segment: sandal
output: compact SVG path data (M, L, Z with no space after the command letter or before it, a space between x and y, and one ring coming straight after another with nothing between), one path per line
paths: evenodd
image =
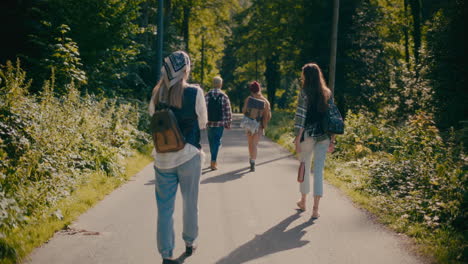
M304 211L306 210L305 202L298 201L296 204L299 208L299 210Z
M320 215L318 212L318 207L313 206L315 207L313 207L313 212L311 218L313 219L317 219L321 216Z

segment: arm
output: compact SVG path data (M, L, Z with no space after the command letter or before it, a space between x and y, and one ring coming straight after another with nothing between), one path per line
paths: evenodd
M225 96L225 100L223 106L224 119L225 123L225 128L230 129L232 120L232 113L230 101L228 96L226 94Z
M209 92L204 96L206 105L207 109L208 107L209 97L209 93L211 92Z
M243 109L242 107L242 112L244 115L247 111L247 104L249 97L248 97L244 100Z
M262 123L263 128L266 128L268 123L270 120L272 116L271 109L269 102L265 99L265 108L263 116Z
M329 153L333 152L335 148L335 139L336 135L335 134L331 134L330 137L330 142L328 150Z
M302 135L304 131L304 128L299 128L297 132L296 136L293 142L295 143L296 153L300 153L301 151L300 143Z
M299 133L300 129L304 130L305 126L305 122L307 111L307 107L305 98L302 96L302 92L298 97L298 102L296 111L295 116L295 123L294 127L296 136Z
M207 110L206 103L203 91L200 87L197 92L195 110L196 108L196 113L198 117L199 128L201 129L205 129L208 121L207 114Z

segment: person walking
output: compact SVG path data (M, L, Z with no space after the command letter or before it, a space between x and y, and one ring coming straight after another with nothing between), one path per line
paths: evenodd
M213 80L213 88L205 96L206 103L208 111L208 116L207 131L209 144L210 148L211 158L211 162L210 166L211 170L217 170L217 158L219 149L222 143L221 139L222 139L224 128L230 129L232 120L231 106L229 98L221 89L223 84L223 81L221 77L215 77Z
M255 163L257 156L257 148L261 135L264 135L264 131L268 123L271 118L271 110L269 101L265 98L261 92L261 87L258 82L254 81L249 85L249 89L251 94L245 99L242 112L244 113L244 117L241 122L241 127L245 128L248 141L250 171L255 171Z
M328 103L332 96L331 90L327 86L321 70L316 63L310 63L303 66L302 71L302 86L298 100L298 104L295 119L295 132L296 136L294 140L296 151L299 155L300 161L305 163L305 169L304 180L300 184L301 199L296 203L300 210L306 210L306 198L308 193L310 193L310 173L312 156L314 160L313 167L313 173L314 177L313 184L313 190L314 200L312 216L314 219L319 217L319 203L320 199L323 195L323 174L327 150L332 153L334 146L335 135L325 133L321 127L321 121L324 117L328 107Z
M164 64L161 70L161 79L153 90L152 96L149 106L149 112L152 117L156 109L164 103L172 110L177 120L178 125L185 141L184 147L180 150L172 152L160 153L154 151L155 187L157 210L157 248L163 259L163 264L178 263L173 259L174 239L173 214L176 194L178 186L180 186L183 202L183 231L182 236L185 243L185 255L190 256L196 247L195 241L198 236L198 196L203 154L200 143L200 130L205 128L207 121L207 113L203 90L197 85L186 83L190 73L190 58L184 51L176 51L164 59ZM162 95L166 95L167 101L161 101Z

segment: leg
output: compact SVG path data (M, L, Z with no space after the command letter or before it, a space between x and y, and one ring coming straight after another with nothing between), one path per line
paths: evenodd
M172 255L174 247L174 238L173 217L175 198L177 190L178 181L176 173L172 170L160 170L155 167L156 179L155 190L158 214L157 219L157 246L162 258L167 259L172 258Z
M328 138L327 140L323 140L315 143L314 146L314 166L313 170L314 176L314 196L322 196L323 194L323 173L325 165L325 161L326 155L330 141Z
M305 137L304 141L300 143L301 145L301 152L299 157L300 161L305 163L305 169L304 180L300 185L300 193L303 195L307 195L310 191L310 174L311 162L313 151L313 139L310 137Z
M305 211L306 209L306 200L307 194L302 194L301 192L301 197L299 201L296 203L300 210Z
M221 145L221 139L223 134L224 128L225 127L213 127L213 146L211 152L211 161L212 161L216 162L219 149Z
M211 161L215 161L217 159L213 159L213 155L215 142L214 141L215 127L207 127L207 132L209 145L211 157Z
M249 159L252 159L253 153L253 134L249 133L247 135L248 145L249 155Z
M260 133L262 133L263 132L259 130L258 132L252 135L252 154L251 158L254 160L256 160L257 154L257 149L260 137Z
M253 134L249 132L247 134L248 143L249 157L250 170L251 172L255 171L255 164L254 151L255 153L254 146L254 134ZM255 155L256 157L256 154Z
M318 211L319 203L320 199L323 195L323 173L325 165L325 161L326 155L330 141L328 138L327 140L323 140L315 143L314 150L314 209L312 217L316 218L319 216Z
M201 172L201 158L200 154L198 154L177 169L183 201L183 238L187 246L192 246L195 240L198 236L198 202L199 184Z

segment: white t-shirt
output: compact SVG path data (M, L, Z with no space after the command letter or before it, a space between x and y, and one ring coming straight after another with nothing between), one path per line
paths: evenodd
M174 152L162 153L157 153L153 148L153 156L155 159L154 165L160 169L170 169L178 166L188 161L193 158L196 154L200 153L203 163L204 154L203 150L199 150L194 146L190 144L185 144L184 148L178 151ZM197 116L198 123L200 129L205 129L208 121L207 116L207 111L205 99L203 90L199 87L195 86L197 89L196 101L195 108ZM151 100L149 109L150 115L154 114L154 95Z

